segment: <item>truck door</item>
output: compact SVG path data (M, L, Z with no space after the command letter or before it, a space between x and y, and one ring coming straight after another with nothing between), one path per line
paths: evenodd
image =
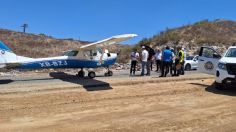
M214 75L216 74L216 69L218 65L219 59L220 61L221 55L219 53L212 48L210 47L201 47L199 54L198 63L198 71L204 73Z
M198 56L195 56L193 59L193 67L196 68L198 67Z

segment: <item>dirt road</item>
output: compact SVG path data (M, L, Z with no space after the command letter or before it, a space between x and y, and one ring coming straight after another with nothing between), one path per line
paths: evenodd
M73 80L73 78L48 79L15 80L3 80L0 86L0 131L52 131L129 131L133 132L142 131L230 131L236 131L236 109L235 105L236 99L235 97L236 93L234 90L226 91L218 91L212 85L214 81L211 77L203 75L190 75L183 78L164 78L147 77L141 78L137 77L115 78L104 78L92 81L87 79L80 81Z

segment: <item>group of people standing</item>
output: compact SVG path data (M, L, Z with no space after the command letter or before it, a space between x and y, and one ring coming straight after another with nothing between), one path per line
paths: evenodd
M137 64L140 59L141 63L141 76L147 75L145 76L150 76L150 72L152 68L152 63L155 62L156 64L156 69L157 73L159 70L161 73L160 77L166 77L169 72L171 76L175 76L184 75L184 70L185 54L181 46L177 47L177 50L172 49L168 46L164 47L166 48L162 50L158 48L155 51L151 48L147 46L142 46L142 50L141 54L138 53L136 49L132 51L131 56L131 61L130 76L135 75L136 67Z

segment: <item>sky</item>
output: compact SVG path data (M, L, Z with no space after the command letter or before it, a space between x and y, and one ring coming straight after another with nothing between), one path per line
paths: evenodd
M236 21L235 9L236 0L0 0L1 5L0 12L0 28L18 31L22 31L21 25L26 22L29 26L26 30L26 32L31 33L38 34L42 33L57 38L72 38L77 40L92 41L97 41L116 35L130 33L138 34L139 36L131 40L125 41L124 44L133 44L138 43L141 39L151 37L168 28L174 28L189 24L195 23L195 22L207 19L209 20L222 19L232 20Z

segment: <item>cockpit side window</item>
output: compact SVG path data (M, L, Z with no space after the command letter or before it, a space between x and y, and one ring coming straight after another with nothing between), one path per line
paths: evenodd
M78 52L79 51L68 51L64 53L64 56L77 56Z
M103 52L101 48L97 48L97 50L101 55Z

